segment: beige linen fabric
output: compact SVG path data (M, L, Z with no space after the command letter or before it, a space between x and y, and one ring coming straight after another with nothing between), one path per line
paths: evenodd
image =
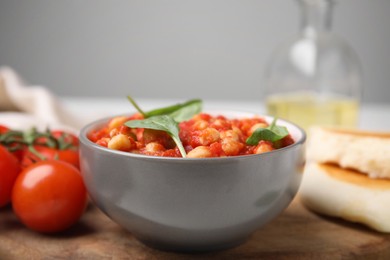
M77 118L77 116L70 114L57 97L45 87L39 86L30 86L25 84L17 74L15 71L7 67L0 67L0 124L4 124L16 128L25 128L35 126L39 128L50 127L55 127L68 128L76 130L80 129L83 126L81 120Z

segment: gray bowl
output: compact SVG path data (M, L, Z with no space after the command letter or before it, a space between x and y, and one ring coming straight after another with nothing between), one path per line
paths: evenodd
M296 143L278 150L262 154L220 158L170 158L146 156L111 150L95 144L87 139L87 133L107 123L109 119L105 118L87 125L80 131L81 172L90 196L95 204L114 221L127 230L146 245L163 250L197 252L223 249L235 246L243 242L255 231L280 214L289 204L297 192L301 179L301 171L304 160L303 153L306 136L303 130L291 123L279 119L278 124L287 126ZM272 121L272 117L266 117L268 121ZM232 113L236 116L243 113Z

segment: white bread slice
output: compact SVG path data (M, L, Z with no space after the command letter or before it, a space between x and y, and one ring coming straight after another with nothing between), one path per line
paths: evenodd
M349 221L361 223L381 232L390 232L390 179L373 179L356 171L343 169L335 165L309 163L306 166L302 183L300 187L299 194L301 200L305 206L314 211L322 214L342 218Z
M372 178L390 178L390 133L382 133L357 130L345 130L333 128L315 127L310 130L310 137L307 143L307 148L306 152L307 160L322 163L334 163L339 165L344 168L348 168L355 169L370 176Z

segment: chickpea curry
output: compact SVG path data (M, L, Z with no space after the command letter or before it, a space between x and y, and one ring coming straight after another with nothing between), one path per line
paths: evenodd
M129 116L118 116L113 118L104 126L89 133L88 138L96 144L115 150L152 156L198 158L221 157L256 154L267 152L293 144L294 141L285 127L277 126L275 120L269 125L263 117L256 116L251 118L228 118L223 115L216 115L200 112L201 100L192 100L186 103L155 110L145 114L132 99L128 97L139 112Z

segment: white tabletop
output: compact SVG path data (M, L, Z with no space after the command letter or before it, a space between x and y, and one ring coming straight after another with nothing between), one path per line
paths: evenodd
M125 97L121 98L97 98L68 97L60 99L64 105L72 112L76 115L81 115L87 121L91 121L99 118L134 112L133 106L129 103ZM367 130L386 131L390 131L390 104L363 103L361 107L359 124L359 128ZM235 110L253 112L260 114L265 114L265 108L262 102L246 101L220 100L204 100L204 110ZM151 109L174 104L185 101L187 100L167 99L153 99L137 98L137 103L145 110Z

